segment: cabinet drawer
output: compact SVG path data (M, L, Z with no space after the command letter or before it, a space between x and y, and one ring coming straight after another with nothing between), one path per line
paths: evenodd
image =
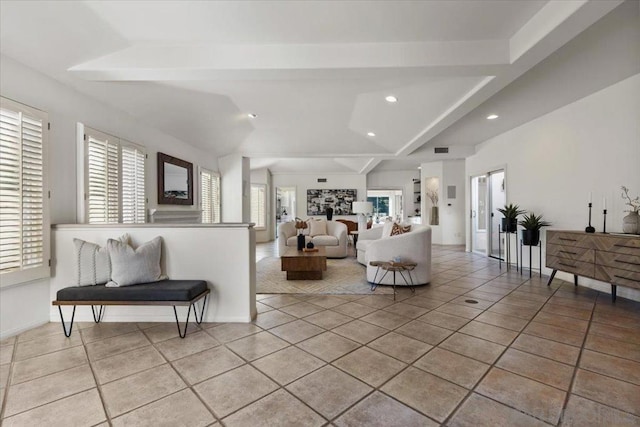
M546 259L546 265L547 267L581 276L593 278L595 270L593 261L589 262L578 261L554 256L547 254Z
M546 233L548 243L552 244L575 247L580 247L594 250L595 246L592 236L585 233L576 232L556 231L551 230Z
M579 247L562 245L552 244L550 243L546 245L546 252L547 256L551 255L559 258L563 258L573 260L587 262L594 262L594 255L595 251L592 249L583 248Z
M640 273L640 256L623 254L612 252L596 251L596 264L603 266Z
M640 289L640 273L624 270L612 267L601 266L597 265L596 268L596 279L618 285Z
M628 237L611 237L607 238L598 236L597 247L604 251L630 255L640 256L640 238Z

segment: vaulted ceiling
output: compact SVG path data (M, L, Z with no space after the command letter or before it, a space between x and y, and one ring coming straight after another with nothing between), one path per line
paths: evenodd
M220 157L237 152L252 158L252 167L268 167L275 171L368 172L377 168L410 168L429 160L464 157L474 152L474 145L523 119L503 114L499 126L488 122L484 116L491 106L488 100L622 3L618 1L491 1L197 1L1 1L0 6L1 53L38 70L90 96L125 111L142 122ZM434 155L433 146L452 146L449 155ZM389 94L398 98L394 104L384 100Z

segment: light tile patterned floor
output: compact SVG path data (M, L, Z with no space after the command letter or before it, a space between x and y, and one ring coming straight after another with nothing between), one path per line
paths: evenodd
M612 304L608 295L556 280L549 289L544 278L532 278L499 269L495 261L456 249L435 246L433 256L433 282L414 293L402 288L395 303L388 295L258 295L259 316L253 324L207 324L191 328L188 337L181 341L174 324L134 323L79 324L70 339L64 337L59 323L48 324L0 342L0 394L3 426L185 425L276 426L476 426L551 425L574 426L640 426L640 304L621 299ZM258 258L273 255L274 245L258 245Z

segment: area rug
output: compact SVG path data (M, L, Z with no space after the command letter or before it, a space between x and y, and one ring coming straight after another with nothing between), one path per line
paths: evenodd
M365 295L378 294L394 294L391 286L378 286L375 291L371 291L371 286L366 280L366 271L364 266L358 263L354 257L349 257L342 259L327 259L327 270L323 272L323 280L286 280L286 272L281 271L281 262L279 257L270 257L260 260L257 264L257 285L256 292L272 294L289 293L326 294L361 294Z

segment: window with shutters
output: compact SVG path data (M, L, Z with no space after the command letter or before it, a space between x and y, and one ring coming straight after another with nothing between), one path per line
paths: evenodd
M255 229L264 229L266 226L266 186L261 184L251 184L251 222L255 223Z
M0 109L0 286L8 286L49 276L49 235L48 200L46 166L47 158L48 118L47 113L1 97Z
M202 213L202 223L221 223L220 208L220 175L203 168L200 170L200 186L201 192L200 196Z
M144 148L138 145L91 128L84 127L84 196L85 202L84 221L93 224L118 223L146 223L145 163L146 155Z

